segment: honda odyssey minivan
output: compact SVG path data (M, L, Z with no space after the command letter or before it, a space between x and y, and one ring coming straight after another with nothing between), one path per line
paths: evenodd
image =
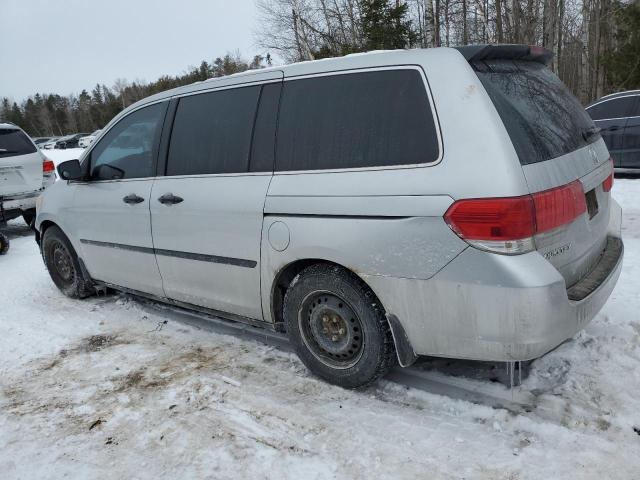
M546 65L552 56L542 48L514 45L378 52L259 70L204 81L158 94L134 104L115 117L79 159L58 165L61 180L41 196L36 223L44 261L55 284L67 295L79 299L104 286L287 333L299 357L312 372L326 380L345 387L359 387L375 381L396 363L407 367L420 355L512 362L538 358L584 328L605 303L619 276L623 254L620 230L621 209L611 197L613 167L606 146L585 110Z

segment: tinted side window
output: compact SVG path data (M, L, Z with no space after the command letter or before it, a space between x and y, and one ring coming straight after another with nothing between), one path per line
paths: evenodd
M282 82L263 85L260 97L260 103L256 119L253 136L252 149L250 164L250 171L255 172L273 172L275 156L275 142L279 102Z
M632 105L630 110L629 112L629 116L640 116L640 95L635 95L637 96L632 97L633 99Z
M596 120L605 119L609 119L625 117L629 116L635 97L625 97L608 100L595 105L587 110L592 119Z
M126 116L110 129L91 152L90 165L90 179L95 180L101 180L129 178L142 178L155 176L155 163L157 155L157 147L167 106L167 101L142 108Z
M176 112L169 149L166 175L187 175L247 172L252 131L261 86L254 86L219 91L185 97L180 99Z
M353 73L287 81L283 88L278 125L276 171L370 167L415 164L435 161L438 157L438 141L432 113L422 77L417 70L387 70L373 72Z
M15 129L0 129L0 158L3 158L34 153L38 150L29 139L22 131Z

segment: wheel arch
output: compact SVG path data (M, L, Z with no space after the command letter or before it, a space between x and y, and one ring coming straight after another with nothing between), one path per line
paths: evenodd
M362 283L373 292L377 302L382 308L392 333L396 353L400 365L404 367L411 365L417 358L412 347L409 339L401 323L397 317L388 313L377 292L354 270L344 265L330 260L319 258L296 259L281 268L276 274L272 283L270 293L270 303L271 313L275 328L279 331L284 332L283 304L284 296L293 279L302 271L309 266L317 264L325 264L335 266L346 270L358 277Z
M46 219L40 223L38 228L35 228L35 235L36 241L42 250L42 239L46 230L52 226L56 226L62 230L61 227L51 220Z

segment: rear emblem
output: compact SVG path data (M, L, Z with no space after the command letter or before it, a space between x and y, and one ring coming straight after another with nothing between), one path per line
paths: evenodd
M548 260L555 257L562 255L567 252L571 249L572 245L570 242L566 244L558 247L546 252L543 254L544 258Z
M591 158L594 164L598 164L598 157L596 151L592 148L594 147L589 147L589 151L591 156Z

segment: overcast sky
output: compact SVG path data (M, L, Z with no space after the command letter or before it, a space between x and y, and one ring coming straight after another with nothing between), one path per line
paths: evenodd
M84 88L90 90L97 82L111 87L116 79L153 81L163 74L180 74L192 65L198 65L204 59L209 61L228 52L238 50L246 59L263 52L255 43L254 33L256 18L256 9L253 0L0 0L0 97L7 96L17 101L37 92L63 94L78 93Z

